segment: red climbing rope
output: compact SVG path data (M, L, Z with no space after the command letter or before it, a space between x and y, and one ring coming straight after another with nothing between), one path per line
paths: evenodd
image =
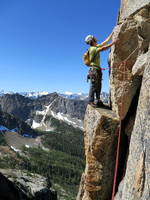
M113 187L112 196L112 200L114 200L116 187L116 183L118 170L119 156L120 146L121 136L122 122L120 119L119 128L118 138L117 151L116 158L115 171L114 178Z

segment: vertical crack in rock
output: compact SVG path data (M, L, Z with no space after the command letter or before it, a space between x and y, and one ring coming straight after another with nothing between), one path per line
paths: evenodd
M119 186L118 192L115 198L115 200L149 200L150 198L150 193L149 189L150 181L150 170L149 172L150 166L150 136L149 132L150 124L150 52L149 50L148 57L148 63L144 71L142 82L139 99L138 100L138 106L135 121L133 130L131 136L130 146L129 151L129 155L127 163L127 167L124 179L123 180Z
M142 87L139 87L139 88L136 93L136 94L133 99L131 103L130 107L127 114L125 118L122 122L121 138L120 145L119 161L118 166L117 182L116 187L116 193L118 189L118 187L120 183L123 179L124 178L127 165L128 156L129 152L129 148L130 140L133 129L134 126L137 109L139 96L140 94L140 88ZM141 79L142 81L142 78Z

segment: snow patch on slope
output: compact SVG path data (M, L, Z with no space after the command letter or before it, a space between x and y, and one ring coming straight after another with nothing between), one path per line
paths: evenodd
M69 125L73 125L75 127L81 128L82 130L83 126L82 121L78 119L74 118L72 118L68 115L58 112L59 113L53 113L55 112L51 111L51 115L55 118L59 120L63 121L69 124Z
M36 115L42 115L43 117L40 123L39 123L34 120L33 119L32 128L34 129L38 128L40 129L44 129L46 131L50 131L54 130L54 128L49 126L49 127L47 126L49 125L45 124L45 120L48 115L50 115L56 119L63 121L77 128L77 127L81 129L83 129L83 124L82 120L77 119L75 118L71 118L69 115L61 113L60 112L56 113L53 111L51 109L52 104L56 101L55 100L52 102L47 106L45 106L45 109L41 111L36 111Z
M33 120L32 127L34 129L41 127L41 124L36 122L37 121Z
M20 152L20 150L15 148L16 147L10 146L11 149L16 152Z

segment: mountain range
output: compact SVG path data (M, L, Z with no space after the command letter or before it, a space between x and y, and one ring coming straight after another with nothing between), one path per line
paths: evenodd
M84 100L88 100L88 94L86 93L75 93L71 92L67 91L69 92L59 93L58 93L59 95L68 99L73 99ZM46 95L50 94L52 93L45 91L41 91L43 92L19 92L20 95L31 98L35 99L36 98ZM109 101L109 94L106 92L102 92L101 94L101 98L103 102L108 103ZM0 96L2 96L6 94L16 94L16 93L11 91L7 91L1 90L0 92Z
M87 103L87 101L80 100L74 99L68 99L61 96L56 93L53 93L35 98L31 98L23 96L20 94L17 93L13 94L4 94L0 96L0 105L1 111L10 114L19 119L22 120L32 127L33 129L37 128L41 130L48 131L52 129L51 124L51 117L64 121L73 126L82 128L84 115Z

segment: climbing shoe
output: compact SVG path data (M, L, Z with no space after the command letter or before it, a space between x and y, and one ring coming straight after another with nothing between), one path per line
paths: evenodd
M105 106L102 101L98 101L96 105L98 107L105 107Z

